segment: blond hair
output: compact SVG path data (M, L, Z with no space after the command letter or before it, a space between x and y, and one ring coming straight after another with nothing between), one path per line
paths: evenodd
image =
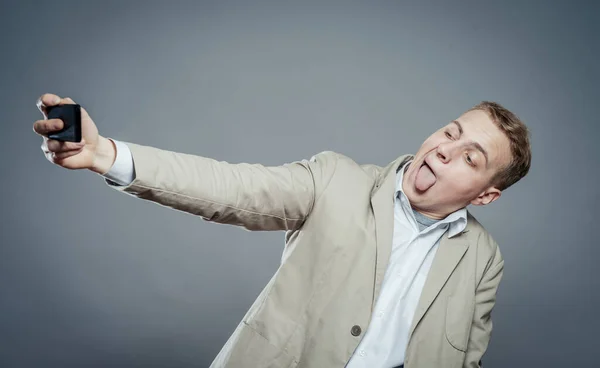
M515 114L496 102L487 101L483 101L472 108L468 111L477 110L481 110L487 113L491 119L509 139L511 152L511 162L496 173L490 182L495 186L500 190L504 190L517 182L527 174L530 168L531 162L531 149L530 144L529 131L527 127Z

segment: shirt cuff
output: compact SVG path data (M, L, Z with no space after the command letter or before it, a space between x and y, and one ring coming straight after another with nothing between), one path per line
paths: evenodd
M135 178L135 171L132 154L127 144L111 138L107 138L115 144L116 150L116 159L109 171L102 176L106 178L108 184L124 186L129 185Z

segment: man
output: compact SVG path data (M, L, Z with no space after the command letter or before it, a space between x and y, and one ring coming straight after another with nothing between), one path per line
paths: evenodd
M467 204L486 205L498 199L503 191L528 173L531 157L527 127L512 113L496 103L482 102L431 135L414 155L403 155L384 167L359 164L341 154L326 150L308 159L274 167L246 163L234 164L101 137L89 114L82 108L82 143L50 141L46 135L62 128L61 120L47 119L46 106L75 103L71 99L45 94L37 104L46 119L34 122L34 131L43 136L42 149L51 162L69 169L88 169L104 176L109 187L130 195L199 216L208 221L242 226L250 230L285 230L285 247L281 265L213 362L213 367L426 367L479 367L492 333L491 315L503 269L503 260L496 242L466 209Z

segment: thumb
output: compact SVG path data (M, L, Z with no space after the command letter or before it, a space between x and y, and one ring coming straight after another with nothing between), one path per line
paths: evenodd
M36 103L36 104L39 108L41 106L48 107L52 106L57 105L61 102L61 98L58 95L47 93L39 97Z
M44 116L45 117L47 117L47 107L55 106L56 105L60 104L61 100L62 99L58 96L53 94L46 93L39 97L37 101L36 100L36 105L38 109Z

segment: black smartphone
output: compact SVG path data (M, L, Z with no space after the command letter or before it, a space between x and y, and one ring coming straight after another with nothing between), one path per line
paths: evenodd
M61 141L80 142L81 140L81 107L77 104L64 104L66 105L61 105L46 107L48 119L59 119L64 122L64 126L61 130L48 135L48 138Z

